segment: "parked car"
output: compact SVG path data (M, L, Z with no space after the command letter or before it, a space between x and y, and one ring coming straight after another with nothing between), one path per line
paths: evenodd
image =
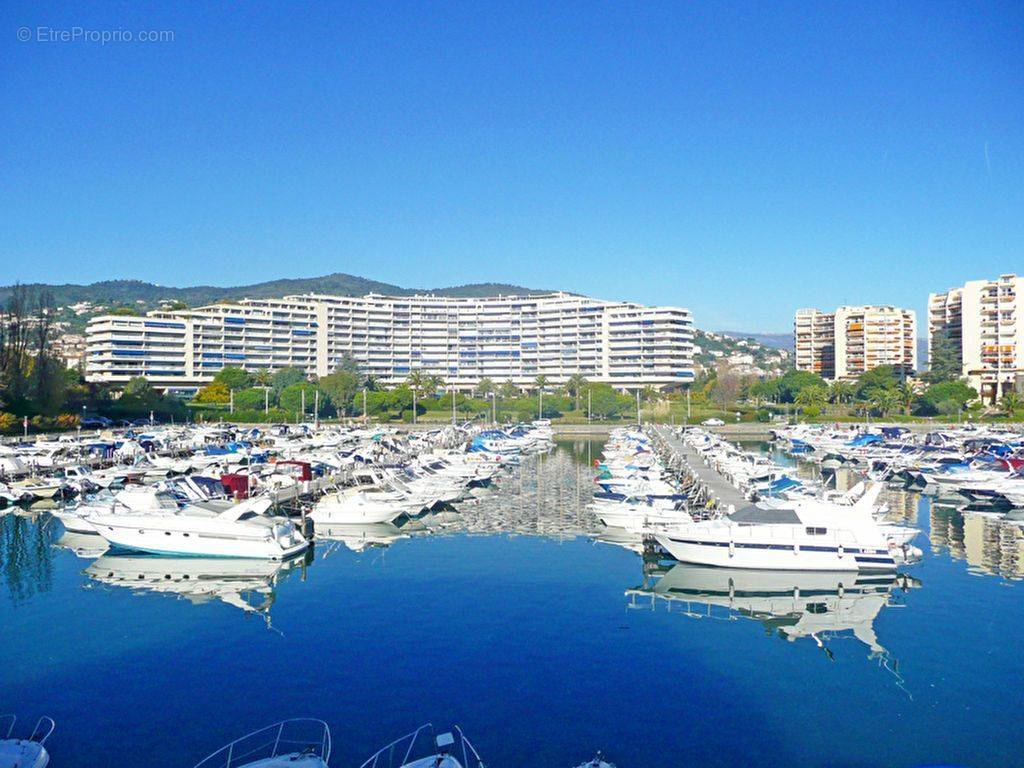
M82 428L91 429L102 429L111 427L114 423L109 419L102 416L90 416L81 419L80 424Z
M703 421L702 424L704 426L723 426L725 422L723 420L716 418L710 418Z

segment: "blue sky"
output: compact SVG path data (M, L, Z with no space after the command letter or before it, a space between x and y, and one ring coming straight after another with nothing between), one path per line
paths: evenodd
M127 3L4 4L0 9L0 281L84 282L128 276L170 285L240 283L341 271L413 287L501 281L620 299L688 306L700 327L786 332L798 306L885 302L922 309L929 291L1024 267L1024 4L1015 3L570 3L180 4L166 7ZM76 26L91 32L170 30L174 41L149 43L42 40Z

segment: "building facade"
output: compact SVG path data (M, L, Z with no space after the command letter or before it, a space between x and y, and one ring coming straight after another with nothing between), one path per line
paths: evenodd
M979 393L983 402L994 403L1010 391L1024 391L1024 308L1024 278L1007 273L994 280L969 281L964 286L929 295L928 322L929 358L936 339L940 334L949 339L958 359L962 374Z
M362 372L388 387L402 383L414 370L439 377L449 386L470 391L484 378L529 388L540 375L556 386L575 374L624 389L651 386L667 389L693 380L693 328L689 310L672 307L650 307L595 299L563 293L539 295L459 298L424 295L401 297L371 294L363 297L307 295L219 304L183 311L157 311L142 317L104 314L88 322L87 378L96 382L124 383L134 376L145 376L158 388L185 392L206 384L226 365L253 371L297 367L314 377L333 372L347 356L355 361Z
M817 373L827 380L852 380L869 370L888 364L909 377L917 370L917 325L915 311L889 306L842 306L831 312L823 312L817 309L801 309L796 312L794 321L795 363L797 369Z

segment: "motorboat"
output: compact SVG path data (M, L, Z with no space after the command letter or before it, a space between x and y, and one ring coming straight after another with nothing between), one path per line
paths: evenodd
M484 763L475 749L457 725L451 731L435 734L433 726L427 723L412 732L383 747L363 763L359 768L484 768ZM401 756L396 764L396 756Z
M834 571L892 570L899 564L921 556L921 552L904 541L891 540L873 515L874 504L883 486L875 482L852 504L840 504L820 499L809 499L794 503L791 507L754 505L731 511L726 516L680 525L654 534L656 541L678 561L731 568Z
M53 516L60 520L66 530L75 533L97 534L96 528L87 518L94 515L149 514L171 513L180 509L180 504L172 495L150 486L131 485L116 493L105 492L77 505L52 510Z
M0 716L0 768L45 768L49 763L49 755L44 745L56 726L52 718L44 716L38 720L31 734L26 738L13 738L14 729L17 719L14 715Z
M331 738L329 726L322 720L303 718L294 718L272 724L241 737L227 744L196 764L195 768L327 768L331 751Z
M144 513L93 513L84 518L111 544L122 549L160 554L219 557L264 558L274 560L284 560L305 551L310 545L289 518L267 515L272 503L269 499L258 498L233 504L222 512L199 505Z
M388 523L420 506L417 502L409 502L408 497L403 494L373 486L356 486L325 494L313 507L308 516L318 525L368 524L379 523Z

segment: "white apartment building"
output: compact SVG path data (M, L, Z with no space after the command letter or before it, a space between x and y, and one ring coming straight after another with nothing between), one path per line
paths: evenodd
M99 382L124 383L134 376L146 376L157 388L190 391L210 381L224 366L239 366L251 371L296 367L314 377L333 372L346 355L355 360L361 371L386 386L399 385L414 370L441 377L447 385L470 391L484 378L528 388L542 374L554 386L577 374L624 389L650 386L668 388L693 381L693 321L687 309L606 301L563 293L539 295L462 298L422 295L403 297L371 294L363 297L307 295L219 304L183 311L156 311L144 317L103 315L89 321L87 378Z
M869 306L841 306L833 312L825 312L815 309L801 309L796 311L794 323L796 369L815 372L827 380L852 380L869 370L889 364L909 376L917 370L917 332L916 315L914 311L891 306Z
M929 295L929 357L935 335L941 332L948 336L959 351L962 374L979 393L984 403L994 403L1009 391L1024 391L1024 301L1024 278L1007 273L994 280L970 280L964 286Z

